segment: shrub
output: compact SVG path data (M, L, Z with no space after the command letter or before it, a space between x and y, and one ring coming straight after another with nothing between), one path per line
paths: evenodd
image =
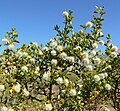
M21 111L28 110L34 110L39 111L43 110L48 111L77 111L90 110L103 109L108 111L107 104L110 103L117 111L120 107L119 102L119 97L120 85L119 87L120 79L120 53L118 53L118 49L116 45L111 44L110 34L108 34L106 38L106 42L101 39L104 35L102 29L102 21L104 20L103 15L105 14L104 7L96 8L93 16L93 20L89 21L85 25L81 25L81 30L77 32L74 31L72 19L74 18L71 10L68 12L63 12L64 19L64 27L61 31L59 26L57 24L54 28L57 32L56 37L51 39L44 48L42 44L38 45L34 42L29 43L28 45L24 44L19 48L14 49L15 45L20 42L17 40L18 34L16 28L12 28L12 31L6 33L5 37L2 41L6 47L0 56L0 103L1 111L10 111L17 110ZM105 53L97 47L101 45L106 48Z

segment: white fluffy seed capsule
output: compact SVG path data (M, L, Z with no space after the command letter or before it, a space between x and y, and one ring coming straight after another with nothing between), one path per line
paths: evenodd
M112 52L111 55L113 58L117 57L117 53L116 52Z
M99 74L100 79L104 79L105 77L104 73L100 73L102 74Z
M90 62L89 58L84 58L83 61L84 64L89 64Z
M87 58L88 57L88 53L87 52L83 52L82 54L82 58Z
M93 24L92 25L92 21L91 23L90 21L86 23L86 27L87 27L91 28Z
M10 44L8 47L8 49L12 50L14 48L14 44Z
M64 10L63 15L65 18L68 18L69 14L66 10L65 12Z
M44 47L43 50L48 51L49 50L48 47Z
M39 56L43 55L43 52L41 50L39 50L38 55L41 55Z
M101 58L96 58L98 57L94 58L93 59L94 63L99 64L101 62L100 59Z
M100 36L104 36L103 32L102 31L98 33L100 33Z
M75 89L71 89L70 91L70 95L73 96L77 95L76 94L76 90Z
M27 72L28 71L28 67L27 66L24 66L20 69L24 72Z
M105 73L103 73L105 77L108 77L108 75L105 71Z
M95 74L94 79L96 82L100 81L100 78L97 74L96 76Z
M80 50L81 52L82 48L79 46L75 47L77 48L73 48L76 50Z
M0 92L1 92L5 90L5 86L4 85L0 85Z
M23 91L25 96L29 96L29 90L28 92L25 88Z
M7 42L8 44L8 39L4 38L3 40L2 38L2 42L6 44Z
M56 51L54 49L52 52L51 50L51 55L54 56L56 55Z
M92 71L93 69L92 65L89 65L86 67L88 71Z
M33 63L35 63L35 59L34 58L30 58L30 62Z
M72 56L68 57L67 58L69 62L74 62L75 60L76 59Z
M70 80L66 79L65 78L64 83L67 87L69 83L69 81Z
M49 80L50 78L51 73L49 72L45 72L43 75L42 79L45 80Z
M111 89L111 85L110 84L106 84L105 87L106 90L110 90Z
M59 76L56 80L57 84L62 84L63 83L63 79L60 77Z
M94 50L93 50L90 52L93 56L96 55L96 51Z
M67 71L72 71L74 67L75 66L69 66L71 67L67 67Z
M52 108L52 104L47 104L46 103L45 108L47 111L51 111L53 107Z
M14 88L14 91L18 93L20 92L20 84L18 82L17 84Z
M64 48L60 45L59 46L58 45L56 49L58 50L56 51L62 51L63 49Z
M97 35L101 37L105 35L103 33L100 29L97 33Z
M0 111L8 111L8 108L6 106L2 106L4 107L1 107Z
M57 61L56 59L52 59L51 61L51 65L52 64L56 66L58 62Z
M63 58L66 58L67 56L68 55L64 52L63 52L59 55Z
M55 47L57 46L57 41L54 39L50 39L51 44L54 48Z
M92 44L93 48L98 48L98 44L96 42Z
M118 47L116 46L112 46L111 51L118 51Z

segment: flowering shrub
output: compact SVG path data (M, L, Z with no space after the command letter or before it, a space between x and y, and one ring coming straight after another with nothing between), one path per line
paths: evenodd
M19 48L14 49L16 43L20 43L17 40L18 34L15 28L12 28L12 31L6 33L2 41L6 47L0 56L0 105L1 111L22 111L26 110L43 111L74 111L93 110L102 109L108 111L107 104L109 103L113 106L116 111L120 109L119 99L120 87L120 53L118 53L118 47L110 43L110 35L108 34L106 38L106 42L101 39L104 35L102 29L102 21L104 20L103 15L105 14L104 7L98 8L97 6L93 16L93 20L89 21L85 25L81 25L81 30L75 33L72 24L73 24L72 19L74 18L71 10L68 12L62 12L65 19L64 23L64 27L62 31L61 31L59 26L56 25L54 29L57 31L56 37L51 39L44 48L42 44L38 45L34 42L29 43L28 45L24 44ZM101 44L106 47L105 54L98 48Z

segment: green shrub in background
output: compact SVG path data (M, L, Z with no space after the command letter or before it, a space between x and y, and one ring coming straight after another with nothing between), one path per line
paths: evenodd
M85 25L81 25L81 30L77 32L74 31L72 19L74 18L71 10L68 12L63 12L64 19L64 27L61 31L60 28L57 24L54 29L57 31L56 37L51 39L44 48L42 44L38 45L36 42L32 42L27 45L23 44L20 48L14 49L16 43L20 43L17 40L18 34L15 28L12 28L12 31L6 33L2 41L6 47L0 56L0 111L85 111L85 110L89 111L93 110L94 111L98 109L100 110L109 111L108 107L108 103L112 105L112 106L116 111L120 109L119 99L120 95L120 54L118 51L118 47L112 44L109 33L106 38L106 42L101 39L104 35L102 29L102 21L104 20L103 15L105 14L104 7L96 8L95 12L94 10L93 20L89 21ZM106 48L105 53L98 48L101 45Z

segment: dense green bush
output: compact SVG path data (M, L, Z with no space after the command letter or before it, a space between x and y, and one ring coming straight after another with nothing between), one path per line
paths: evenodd
M38 45L34 42L29 43L28 45L24 44L19 48L14 49L15 45L20 42L17 40L18 34L15 28L12 28L12 31L6 33L2 41L6 47L0 56L0 103L1 111L49 111L79 111L88 110L88 111L100 109L102 110L109 111L107 107L108 103L112 105L116 111L120 109L119 99L120 87L120 53L118 53L118 47L112 44L111 45L110 37L109 33L106 38L106 42L101 39L104 35L102 29L102 21L104 20L103 15L105 14L104 7L96 8L93 16L93 20L89 21L85 25L81 25L81 30L77 32L74 31L72 19L74 18L71 10L68 12L63 12L64 19L64 27L61 31L60 28L57 24L54 29L57 31L56 37L51 39L44 48L42 44ZM97 47L101 45L106 48L105 53Z

